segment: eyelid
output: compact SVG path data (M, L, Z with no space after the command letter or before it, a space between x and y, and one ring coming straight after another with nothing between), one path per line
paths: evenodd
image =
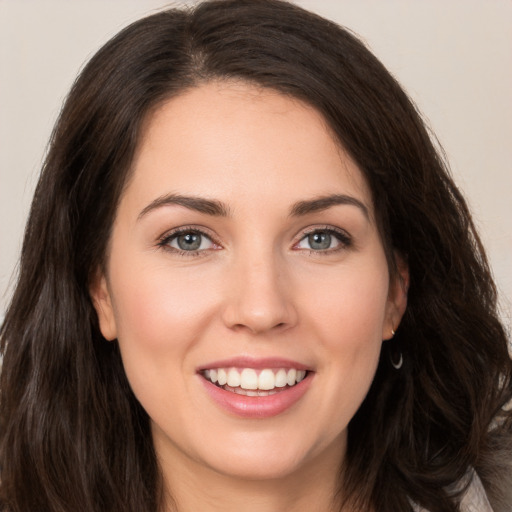
M317 232L325 232L334 235L340 243L340 247L331 249L321 250L316 250L310 249L309 251L316 254L327 254L335 252L339 250L345 249L353 245L352 237L346 230L330 225L319 225L306 228L298 235L294 243L293 248L297 248L298 244L308 236ZM309 250L307 249L298 249L301 250Z
M202 226L192 225L186 225L174 228L163 233L157 240L157 246L170 252L185 256L192 256L204 253L207 253L212 250L217 250L223 246L218 242L217 238L209 229ZM196 233L209 239L217 247L192 251L185 251L169 246L170 241L174 239L181 234L185 234L186 233Z
M157 240L157 246L170 252L185 256L189 256L206 255L209 251L221 249L222 245L211 231L211 230L203 226L191 225L186 225L173 228L163 233ZM308 236L316 232L325 232L334 235L340 243L340 247L323 250L318 250L310 249L309 252L316 254L330 254L351 247L353 244L352 236L345 230L335 226L329 225L316 225L303 229L296 238L293 244L293 248L304 251L309 249L297 248L298 244ZM193 232L206 237L214 244L215 248L202 249L194 251L185 251L169 246L169 242L181 234Z

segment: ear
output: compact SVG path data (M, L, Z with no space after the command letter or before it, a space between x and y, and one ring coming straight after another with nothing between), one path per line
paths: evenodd
M117 338L117 329L110 291L107 279L103 272L99 272L91 284L89 292L98 317L99 325L102 334L109 342Z
M407 307L407 296L410 282L409 269L406 259L400 254L395 251L395 259L397 271L390 281L388 300L386 308L386 317L383 327L382 340L388 340L392 338L397 330Z

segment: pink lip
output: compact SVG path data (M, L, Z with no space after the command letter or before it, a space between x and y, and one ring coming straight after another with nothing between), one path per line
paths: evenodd
M217 386L198 374L209 396L218 405L228 412L236 416L244 418L262 419L279 415L291 407L300 400L309 388L313 379L313 375L311 372L306 375L306 378L297 384L291 387L283 388L273 395L252 397L237 394L233 392L225 390Z
M254 358L245 356L238 357L215 361L199 367L196 371L200 372L207 369L218 368L251 368L255 369L274 368L282 368L286 369L293 368L300 370L311 370L311 368L298 362L283 358Z

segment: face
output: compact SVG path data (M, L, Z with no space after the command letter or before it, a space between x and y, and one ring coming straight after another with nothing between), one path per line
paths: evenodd
M119 343L125 370L133 391L150 417L156 451L162 462L219 474L255 478L278 478L328 460L339 462L343 458L348 424L365 397L375 373L382 341L397 327L406 304L402 289L390 277L384 251L376 226L370 192L358 167L335 141L321 116L313 108L270 90L232 83L209 83L164 103L148 120L133 166L133 174L120 200L110 242L106 274L99 276L91 291L104 337Z

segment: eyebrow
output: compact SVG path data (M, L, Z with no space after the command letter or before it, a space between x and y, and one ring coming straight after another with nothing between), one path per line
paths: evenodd
M159 197L146 206L138 215L138 220L139 220L150 212L156 209L164 206L175 205L182 206L192 210L194 210L207 215L225 217L229 216L229 208L223 203L217 200L203 198L199 197L174 194L168 194Z
M230 216L230 208L224 203L217 200L177 194L168 194L159 197L146 206L138 215L138 221L150 212L156 209L164 206L177 205L208 215L213 216L226 217ZM313 199L296 202L290 209L290 216L295 217L305 216L309 214L326 210L334 206L341 205L347 205L354 206L360 209L368 220L370 217L368 208L357 198L343 194L335 194L331 195L323 196Z
M323 196L311 200L299 201L293 205L290 211L290 216L296 217L299 216L304 216L313 213L323 211L337 205L348 205L358 207L369 221L370 218L369 210L366 205L358 199L352 196L341 194L335 194L331 195Z

